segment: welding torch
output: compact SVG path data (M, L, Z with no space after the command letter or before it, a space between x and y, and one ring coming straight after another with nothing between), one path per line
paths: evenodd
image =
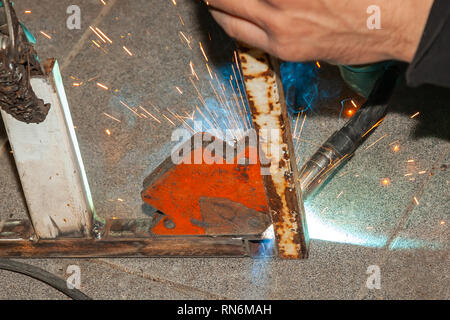
M355 114L341 129L337 131L326 141L302 167L299 172L299 178L302 191L305 199L311 195L333 175L345 162L352 157L354 153L363 143L376 129L383 121L387 113L390 99L402 70L402 65L396 62L392 62L387 65L385 70L374 86L367 100L359 110Z

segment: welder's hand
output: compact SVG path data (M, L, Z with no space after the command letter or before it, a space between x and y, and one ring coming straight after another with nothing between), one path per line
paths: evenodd
M305 0L204 0L209 5L212 15L230 36L250 45L258 47L284 60L297 61L326 60L333 63L348 64L359 64L391 59L408 61L412 60L419 44L432 4L434 0ZM368 8L375 3L380 9L381 29L369 29L367 21L375 11L368 13Z

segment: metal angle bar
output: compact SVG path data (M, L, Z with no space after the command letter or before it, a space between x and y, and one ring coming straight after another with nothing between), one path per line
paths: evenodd
M293 259L308 258L309 240L301 190L299 182L289 118L287 112L282 86L279 75L279 64L278 60L257 49L251 48L243 44L239 44L238 52L245 84L248 102L250 108L253 125L257 132L259 140L261 166L265 169L262 173L272 218L279 257L287 259Z

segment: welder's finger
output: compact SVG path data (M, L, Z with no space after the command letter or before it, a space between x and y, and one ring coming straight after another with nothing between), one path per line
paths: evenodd
M245 43L252 46L257 47L264 50L268 50L269 41L269 37L267 33L257 25L253 23L237 17L225 13L218 10L210 9L211 14L215 19L222 27L229 36Z
M265 1L257 0L203 0L208 3L209 7L229 14L233 16L241 18L250 21L263 27L265 25L264 21L273 14L273 9Z

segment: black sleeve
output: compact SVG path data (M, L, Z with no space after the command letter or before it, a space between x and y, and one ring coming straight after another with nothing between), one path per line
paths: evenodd
M441 86L450 87L450 0L435 0L433 5L418 49L414 58L407 71L406 77L409 85L414 86L418 86L427 83Z

